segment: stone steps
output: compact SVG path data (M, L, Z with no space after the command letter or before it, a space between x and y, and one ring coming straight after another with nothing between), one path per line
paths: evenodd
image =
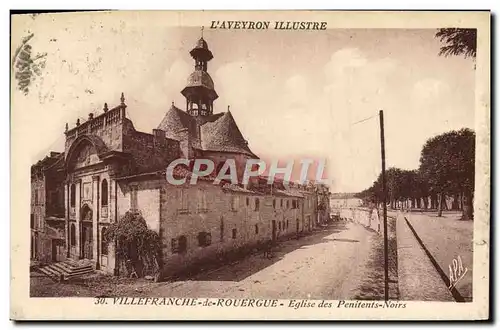
M94 272L91 261L87 260L76 261L69 259L65 261L52 264L39 268L39 271L56 281L67 280L73 279Z

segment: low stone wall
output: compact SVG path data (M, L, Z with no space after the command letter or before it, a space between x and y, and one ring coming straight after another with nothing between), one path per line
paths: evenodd
M347 221L358 223L379 233L382 231L381 212L375 208L371 209L367 208L341 208L339 214L340 212L340 219Z

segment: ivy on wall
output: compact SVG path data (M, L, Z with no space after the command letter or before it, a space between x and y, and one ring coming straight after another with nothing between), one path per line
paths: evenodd
M127 272L127 276L134 276L141 277L148 274L156 275L160 272L162 259L161 256L161 242L158 233L148 228L145 220L139 212L135 211L128 211L121 220L110 225L107 229L104 238L108 242L115 242L117 263Z

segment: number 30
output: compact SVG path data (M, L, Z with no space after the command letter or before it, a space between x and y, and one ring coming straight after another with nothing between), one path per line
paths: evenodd
M106 303L105 298L94 298L96 299L94 304L98 305L99 304L104 304Z

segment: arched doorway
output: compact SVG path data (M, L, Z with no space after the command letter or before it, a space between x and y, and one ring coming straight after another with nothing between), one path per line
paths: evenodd
M80 220L81 227L80 234L80 247L81 249L80 254L82 258L87 259L93 259L93 232L92 213L92 209L86 204L82 206Z

